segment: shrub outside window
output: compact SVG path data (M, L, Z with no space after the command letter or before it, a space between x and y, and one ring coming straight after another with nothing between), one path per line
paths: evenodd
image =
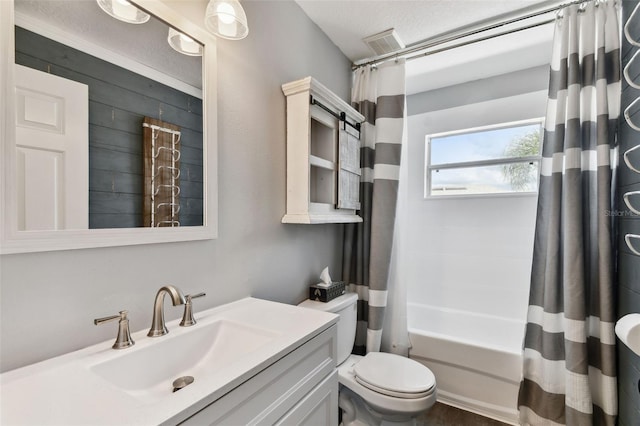
M425 173L425 198L438 198L450 196L466 196L508 194L537 194L543 130L543 119L529 120L450 132L427 135L425 143L426 162Z

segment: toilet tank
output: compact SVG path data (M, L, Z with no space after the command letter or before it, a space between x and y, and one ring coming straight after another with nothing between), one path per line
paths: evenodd
M355 339L356 326L357 320L357 294L353 293L347 293L326 303L307 299L298 306L334 313L339 315L339 320L337 324L337 361L338 365L345 361L352 351Z

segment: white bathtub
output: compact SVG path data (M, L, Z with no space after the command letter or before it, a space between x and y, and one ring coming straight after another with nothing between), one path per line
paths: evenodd
M517 424L517 397L522 367L522 344L525 326L525 322L487 315L441 308L422 304L408 303L409 334L411 343L410 358L422 363L431 369L436 377L439 401L511 424Z

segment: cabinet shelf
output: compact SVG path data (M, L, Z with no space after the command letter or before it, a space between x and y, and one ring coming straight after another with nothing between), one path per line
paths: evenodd
M348 212L338 210L337 213L334 205L329 203L309 202L309 212L301 214L286 214L282 220L283 223L302 224L342 223L355 223L362 222L362 218L356 214L352 214Z
M286 213L282 219L283 223L311 224L324 223L341 223L359 222L363 220L356 214L359 208L360 160L359 123L364 122L364 117L345 102L311 77L282 85L282 89L287 99L287 190Z
M333 162L310 154L309 159L310 166L317 167L333 171L336 170L336 163Z

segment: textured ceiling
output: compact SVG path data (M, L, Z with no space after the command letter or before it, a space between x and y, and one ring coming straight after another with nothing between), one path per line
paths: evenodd
M406 46L447 33L457 32L462 29L497 22L514 13L525 13L561 4L560 0L337 0L295 0L304 11L353 63L376 56L361 39L394 27ZM553 25L545 26L518 32L505 36L472 44L407 62L407 93L411 94L547 64L550 60ZM496 33L523 26L525 22L499 28L492 32ZM553 13L526 22L531 23L553 18Z
M523 0L295 0L305 12L342 51L350 59L355 62L374 55L367 45L362 42L363 38L394 27L400 38L407 46L431 37L482 21L489 21L501 15L543 4L557 4L559 1Z

